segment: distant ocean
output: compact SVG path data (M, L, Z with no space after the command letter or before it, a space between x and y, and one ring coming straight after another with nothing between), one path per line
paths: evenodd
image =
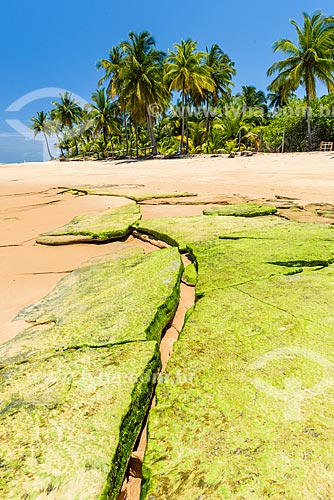
M49 159L44 154L43 143L40 141L29 140L21 136L0 134L0 163L5 164L13 163L36 162L41 162Z

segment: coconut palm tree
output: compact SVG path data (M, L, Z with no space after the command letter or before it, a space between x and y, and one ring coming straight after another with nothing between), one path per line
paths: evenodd
M218 44L213 44L210 49L206 48L204 59L205 63L209 69L211 78L214 83L214 89L212 92L208 91L205 92L206 112L206 140L207 146L206 151L208 154L208 140L210 125L210 115L209 108L210 104L214 106L217 105L220 99L226 100L230 98L231 92L231 86L233 86L232 78L236 74L235 65L227 55L223 51Z
M167 107L169 101L170 95L163 81L163 64L165 56L164 52L158 51L155 47L155 41L148 31L138 33L131 32L129 35L129 40L122 42L121 46L124 54L124 66L122 75L124 84L123 89L129 111L133 122L137 127L146 121L152 147L152 151L155 156L157 152L153 126L156 115L152 110L161 109L161 111Z
M170 90L176 90L181 92L181 135L179 151L182 155L183 150L185 127L185 103L187 98L192 91L203 98L205 91L214 92L215 85L210 75L210 70L204 62L205 53L197 51L197 43L190 39L184 41L183 39L180 44L174 44L174 51L171 50L166 60L166 71L165 78Z
M270 85L272 91L283 89L285 93L296 90L301 85L305 87L307 108L307 127L308 147L311 151L311 100L316 99L316 82L319 80L326 84L329 91L334 91L334 80L333 76L334 64L333 54L334 44L334 20L330 17L326 17L319 12L312 15L303 12L303 26L299 26L296 21L292 20L289 22L296 28L298 41L297 44L288 39L282 39L274 43L273 50L277 52L281 51L287 55L287 58L276 62L269 68L267 73L269 77L277 73L279 73Z
M97 64L97 69L103 69L105 72L104 76L99 80L98 85L101 86L104 82L108 81L107 92L113 100L117 97L117 102L122 114L126 145L126 156L128 155L129 149L129 137L127 124L126 101L126 97L124 93L124 53L123 49L120 45L116 45L110 50L108 59L101 59Z
M92 119L93 125L95 131L95 135L102 133L105 144L108 140L108 136L111 136L113 132L117 134L120 134L116 117L115 118L115 113L117 109L117 102L112 102L106 93L104 88L99 88L91 95L92 103L88 105L90 110L90 118Z
M33 132L35 137L42 132L44 137L49 155L51 160L53 160L54 159L51 153L47 136L51 134L51 121L49 115L43 111L37 112L36 117L32 117L31 121L32 123L30 127Z
M74 126L80 122L83 114L83 111L80 105L75 100L70 92L66 92L62 95L60 95L60 102L53 102L54 108L52 111L52 115L53 119L57 121L60 125L63 131L66 127L70 130L70 134L73 138L75 146L76 155L78 155L78 145L76 135L74 132Z

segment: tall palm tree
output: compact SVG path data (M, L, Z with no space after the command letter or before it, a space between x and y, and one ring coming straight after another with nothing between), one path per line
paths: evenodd
M104 82L108 81L107 92L113 100L117 97L117 102L120 108L122 114L126 145L126 156L128 155L129 149L129 139L127 123L126 108L126 98L124 90L124 53L123 49L120 45L116 45L110 50L108 59L101 59L97 64L97 69L103 69L105 72L104 76L99 80L98 85L101 86Z
M123 73L124 89L124 93L131 116L132 120L138 129L139 124L146 122L151 142L153 155L157 154L156 144L153 127L155 118L152 114L152 110L154 106L160 106L162 110L167 107L170 95L163 81L163 64L165 56L164 52L160 51L155 48L155 40L148 31L138 33L131 32L129 35L129 40L122 42L121 46L124 53L124 69Z
M197 47L197 43L190 39L184 41L183 39L180 44L174 44L174 51L171 50L166 60L166 73L165 78L170 90L176 90L181 92L181 137L179 151L182 155L183 150L185 126L185 104L187 96L192 91L203 97L206 90L214 93L215 85L211 77L209 68L203 61L205 54L202 52L196 51Z
M210 49L206 48L204 59L205 63L209 69L211 78L214 83L214 87L213 91L205 91L206 111L206 144L207 142L206 152L209 153L208 144L208 140L210 124L210 115L209 108L210 104L216 106L221 98L228 99L231 94L231 87L233 84L232 79L236 72L234 63L231 60L223 51L218 44L213 44Z
M57 120L64 131L66 126L70 131L72 138L73 136L76 151L76 155L78 155L78 147L76 135L74 132L74 126L80 122L83 112L82 108L75 100L70 92L66 92L62 95L60 95L60 102L53 102L54 107L53 114L53 119Z
M48 114L43 111L37 112L36 117L32 117L31 121L32 123L30 128L34 133L35 138L38 134L43 133L47 148L50 158L52 161L54 159L51 153L47 136L51 134L50 118Z
M91 97L93 102L89 105L90 111L90 115L92 119L94 128L96 134L102 133L103 135L104 142L107 143L108 137L114 132L118 134L120 133L115 115L117 103L111 101L111 100L105 92L105 88L100 88L93 93Z
M272 91L283 89L285 93L296 90L301 85L305 87L307 108L307 125L308 147L311 151L311 101L316 98L316 81L319 80L326 84L331 93L334 89L334 80L333 76L334 64L333 54L334 46L334 20L330 17L326 17L319 12L312 15L303 12L303 17L304 21L303 26L299 26L296 21L292 20L289 22L296 28L298 41L297 45L288 39L282 39L274 43L273 50L276 52L281 51L287 55L287 58L274 63L268 70L267 74L270 76L279 73L270 85Z

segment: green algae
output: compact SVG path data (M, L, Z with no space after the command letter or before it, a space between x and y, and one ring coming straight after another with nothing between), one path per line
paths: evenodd
M145 254L141 249L107 260L82 267L61 280L56 288L45 298L36 304L24 310L17 318L26 320L32 325L13 339L0 347L0 364L16 362L35 356L44 356L45 351L49 351L87 346L96 347L137 341L154 340L159 342L162 330L172 318L178 305L180 290L180 279L183 267L177 249L172 248Z
M176 345L163 382L159 383L157 391L157 405L150 415L148 447L144 465L143 499L158 500L180 499L191 500L197 498L251 500L274 498L283 500L331 498L334 490L334 469L332 421L334 409L333 385L334 381L334 325L332 315L328 316L333 295L334 272L326 270L315 273L320 287L312 292L308 287L312 281L311 274L275 277L270 280L272 286L270 295L265 281L211 292L198 302ZM297 314L303 300L307 289L315 310L312 318ZM290 298L292 313L282 309L286 304L286 297ZM259 283L258 297L254 298L253 293ZM282 307L277 306L277 293Z
M128 235L131 231L132 226L140 219L141 215L139 206L135 203L131 203L99 214L87 215L76 216L71 222L57 229L43 234L37 239L37 243L51 245L64 244L73 242L77 242L79 237L85 241L100 241L102 242L120 238Z
M277 212L277 208L272 206L255 204L249 203L243 203L241 204L233 204L218 206L212 206L211 208L203 210L203 215L225 216L244 217L255 217L260 216L273 215Z
M0 347L0 384L1 388L0 411L1 428L0 475L0 497L6 499L30 499L113 500L117 498L122 483L129 458L150 404L161 364L159 346L161 334L174 315L180 296L180 282L183 266L177 249L172 248L145 254L141 249L133 249L102 257L75 271L61 281L53 292L36 304L25 309L18 317L27 321L33 325Z
M332 304L334 295L334 232L331 226L292 223L266 217L252 225L240 221L240 225L221 224L229 217L206 217L216 222L216 228L190 218L183 228L175 218L175 228L170 220L149 221L148 229L164 235L171 228L171 235L177 245L191 253L198 270L196 294L200 297L186 323L163 378L158 384L157 405L150 415L148 447L145 455L142 500L178 500L211 499L258 500L270 498L285 500L332 498L334 489L334 469L332 425L334 410L334 320ZM217 228L222 231L217 238Z
M293 242L289 240L280 240L243 238L238 240L227 239L189 244L188 251L196 258L198 265L198 280L196 290L197 295L200 296L213 289L222 288L256 280L268 278L275 275L285 274L289 275L302 272L306 269L314 269L327 266L334 262L334 240L320 240L300 239Z
M43 499L100 500L115 499L121 486L128 459L141 428L142 422L151 400L154 382L161 363L158 346L154 341L116 346L112 348L70 350L34 363L15 365L0 371L1 400L0 407L0 432L1 438L0 461L0 495L2 499Z
M198 217L160 218L156 219L142 220L137 223L137 230L145 234L149 234L173 246L178 246L181 252L185 252L189 243L194 242L211 240L219 237L223 234L233 234L238 231L249 231L249 229L271 227L277 225L284 224L284 221L276 217L256 217L252 218L218 217L196 216Z
M196 267L194 263L191 263L185 267L182 279L185 283L191 286L195 286L197 282L197 271Z

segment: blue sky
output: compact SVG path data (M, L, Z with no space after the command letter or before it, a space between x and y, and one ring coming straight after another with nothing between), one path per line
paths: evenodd
M313 12L320 9L326 14L334 14L334 5L328 0L317 1L307 0L281 0L279 4L262 0L244 1L209 0L205 2L197 0L184 0L177 2L162 0L130 0L126 1L104 0L59 0L55 2L13 0L9 2L2 2L0 39L2 71L0 83L0 161L6 161L1 158L2 145L6 139L2 134L13 133L13 129L5 121L9 119L19 119L25 123L38 110L49 109L52 98L36 100L23 108L20 112L5 111L11 104L26 93L49 87L67 89L88 100L100 76L95 67L98 59L107 56L108 48L126 38L129 31L149 30L155 37L159 48L166 51L183 38L197 39L200 50L213 43L218 43L236 63L237 75L235 82L237 91L244 85L252 84L265 91L269 82L266 77L266 71L275 59L272 50L273 41L283 37L295 38L294 28L288 23L291 18L301 21L301 11Z

